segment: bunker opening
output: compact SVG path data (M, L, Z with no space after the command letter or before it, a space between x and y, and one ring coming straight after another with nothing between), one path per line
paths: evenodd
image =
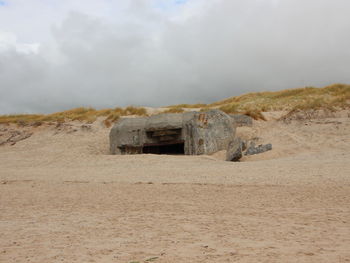
M184 143L183 141L181 142L172 142L164 144L149 145L145 145L143 148L143 153L148 154L158 154L179 155L183 155L185 154L184 149Z
M143 153L160 154L185 154L184 145L184 140L181 139L182 128L176 129L171 129L151 130L147 130L146 135L153 143L148 143L143 145Z

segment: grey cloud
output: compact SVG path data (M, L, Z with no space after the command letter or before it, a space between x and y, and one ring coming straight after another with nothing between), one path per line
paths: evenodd
M157 106L178 103L210 102L222 98L252 91L285 89L309 85L321 86L337 82L350 83L348 71L350 60L350 21L348 17L350 2L344 0L328 1L323 0L247 1L222 1L215 2L210 9L195 14L188 19L173 21L152 10L144 1L139 1L140 5L132 6L126 20L117 23L78 13L71 13L60 26L53 29L53 44L41 47L38 54L24 54L11 50L0 53L0 113L31 112L49 112L81 106L90 106L99 108L131 105Z

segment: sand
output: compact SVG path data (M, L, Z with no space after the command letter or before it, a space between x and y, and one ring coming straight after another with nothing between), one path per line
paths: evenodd
M151 155L113 156L108 154L108 130L98 121L93 124L91 130L84 128L81 123L74 122L59 128L52 126L24 127L34 133L31 137L12 146L8 144L0 147L0 262L350 262L350 114L346 112L335 117L296 121L288 124L276 120L278 113L268 113L269 121L254 122L253 127L238 128L238 135L247 138L256 137L260 143L273 143L273 150L260 155L245 157L241 163L224 162L224 151L208 156L183 156Z

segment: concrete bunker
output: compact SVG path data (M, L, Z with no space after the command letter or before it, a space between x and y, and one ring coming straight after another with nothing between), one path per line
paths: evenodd
M184 140L181 139L182 129L180 128L178 129L168 129L152 131L146 131L146 137L154 141L153 143L144 143L142 152L146 154L148 153L155 154L185 154L184 147Z
M230 116L219 110L211 110L207 112L189 112L181 114L161 114L143 118L128 118L122 119L115 124L110 133L110 150L111 154L179 154L191 155L210 154L221 150L225 150L230 142L234 139L235 133L235 126Z

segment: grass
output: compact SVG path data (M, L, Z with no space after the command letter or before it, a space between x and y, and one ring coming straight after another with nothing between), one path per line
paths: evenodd
M340 84L335 84L322 88L308 87L296 89L292 89L273 92L261 92L245 94L240 96L230 98L207 105L212 108L222 108L225 110L230 110L230 107L238 111L242 111L246 108L254 109L260 111L285 110L291 110L298 107L306 109L307 108L318 108L322 107L333 108L348 108L350 105L350 85Z
M183 113L184 111L184 109L182 108L170 108L166 110L161 113Z
M251 117L256 120L266 120L262 113L262 111L257 109L246 107L241 109L239 108L239 104L235 103L231 103L233 104L229 104L219 107L219 111L220 110L228 114L242 114L247 115ZM208 108L202 108L201 111L207 111L211 109L211 108L206 107Z
M323 109L334 110L350 108L350 85L340 84L335 84L322 88L308 87L296 89L291 89L273 92L259 92L246 94L239 96L233 97L210 104L180 104L167 107L170 108L164 112L169 113L181 113L187 108L196 108L202 111L207 111L211 109L219 109L229 114L239 113L248 115L255 119L264 119L262 112L277 110L293 111L298 110ZM104 109L98 110L87 107L82 107L46 115L34 114L4 115L0 117L0 123L34 124L39 125L45 122L62 122L74 120L90 123L94 122L99 117L105 117L104 124L109 127L121 117L133 115L140 116L147 116L146 108L130 106L125 108Z
M114 123L119 120L120 117L125 116L129 116L133 115L140 116L147 116L147 112L145 108L141 107L137 107L129 106L124 109L119 107L116 108L110 112L109 113L104 121L105 126L108 127L109 127Z
M247 109L244 111L240 113L248 116L249 116L254 119L257 120L262 120L266 121L266 119L262 113L263 112L255 109Z
M240 105L236 103L232 103L230 104L224 105L220 107L219 106L219 110L220 110L228 114L234 114L239 112L238 108L239 106Z
M72 109L71 110L44 115L34 114L10 115L4 115L0 116L0 124L13 123L21 125L38 125L42 123L56 122L75 121L75 120L88 123L92 123L99 117L105 117L104 121L107 126L118 120L122 116L128 116L132 115L143 116L147 115L146 108L129 106L129 107L124 108L106 109L98 110L91 108L83 107Z
M201 111L206 111L215 108L217 108L229 114L245 114L250 116L255 119L265 119L262 112L277 110L293 111L298 110L322 109L335 110L350 108L350 85L340 84L335 84L322 88L308 87L296 89L292 89L273 92L261 92L245 94L240 96L233 97L207 105L207 106L201 109Z
M166 108L202 108L206 106L207 105L202 103L199 103L195 104L181 104L166 106Z

